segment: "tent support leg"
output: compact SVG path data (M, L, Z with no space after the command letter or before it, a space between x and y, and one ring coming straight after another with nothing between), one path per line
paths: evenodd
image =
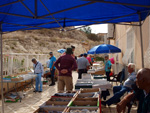
M3 48L2 43L3 45L2 40L2 23L0 23L0 56L1 54L0 58L1 66L0 67L1 67L0 71L1 79L1 94L2 106L1 113L4 113L4 102L3 89L3 55L2 46Z
M144 57L143 44L143 40L142 29L141 16L139 13L139 21L140 33L140 38L141 42L140 40L141 44L141 56L142 64L142 68L144 68Z

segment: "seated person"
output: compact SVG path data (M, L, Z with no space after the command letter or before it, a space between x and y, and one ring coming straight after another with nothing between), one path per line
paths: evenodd
M117 112L120 113L123 111L124 112L126 107L131 100L133 100L133 98L136 98L139 102L137 113L150 113L150 69L146 68L142 68L144 69L139 70L136 79L137 77L136 83L138 88L142 90L137 90L131 93L124 97L122 101L117 104Z
M135 66L135 64L131 63L129 63L128 66L129 77L128 78L124 83L123 86L114 86L113 89L114 96L109 99L106 101L102 101L102 105L106 106L106 105L110 106L112 104L116 103L120 101L120 97L124 95L126 91L127 92L130 91L132 88L131 89L132 83L133 85L136 79Z

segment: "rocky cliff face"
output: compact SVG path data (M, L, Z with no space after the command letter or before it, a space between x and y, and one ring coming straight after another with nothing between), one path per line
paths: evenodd
M85 52L93 46L96 45L100 44L100 42L94 42L88 39L85 33L77 30L65 32L63 32L47 29L44 29L40 30L22 31L18 31L6 34L3 35L3 49L4 53L23 53L42 54L47 54L51 51L53 51L55 55L55 56L59 56L61 54L56 51L59 49L61 49L69 47L72 45L73 45L76 47L75 54L78 55Z

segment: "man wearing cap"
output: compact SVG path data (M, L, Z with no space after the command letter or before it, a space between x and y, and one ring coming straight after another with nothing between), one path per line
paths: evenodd
M52 86L56 84L55 83L54 77L56 66L55 68L54 64L56 60L56 58L57 57L53 56L53 52L48 53L50 54L50 59L49 66L51 74L51 79L52 83L48 86Z
M78 79L81 79L82 77L82 73L87 73L87 69L88 70L90 65L89 62L86 57L87 57L87 55L85 52L82 57L78 59L77 58L78 72Z
M33 64L34 74L36 74L37 75L36 80L36 87L34 91L35 92L42 92L42 83L41 78L44 73L43 67L41 63L39 62L34 58L32 60ZM40 88L39 90L39 86L40 84Z
M67 48L66 53L67 54L62 56L54 63L56 64L54 64L59 71L58 84L58 92L64 92L64 88L66 85L66 90L67 92L71 92L73 88L72 74L72 70L78 69L77 68L76 60L70 55L74 52L72 52L72 48Z
M104 62L105 66L105 70L107 78L107 81L110 81L110 78L111 66L112 65L109 59L109 56L107 55L105 55L105 61Z
M71 45L72 50L73 54L72 52L72 57L76 59L77 61L77 57L74 55L75 47L76 46Z

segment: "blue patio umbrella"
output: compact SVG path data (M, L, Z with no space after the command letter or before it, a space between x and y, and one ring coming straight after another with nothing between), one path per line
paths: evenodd
M117 53L121 52L121 48L120 50L119 48L112 45L106 44L100 44L102 45L98 45L94 47L88 51L88 54L98 54L111 53Z
M61 49L57 50L59 53L63 53L67 50L65 49Z

